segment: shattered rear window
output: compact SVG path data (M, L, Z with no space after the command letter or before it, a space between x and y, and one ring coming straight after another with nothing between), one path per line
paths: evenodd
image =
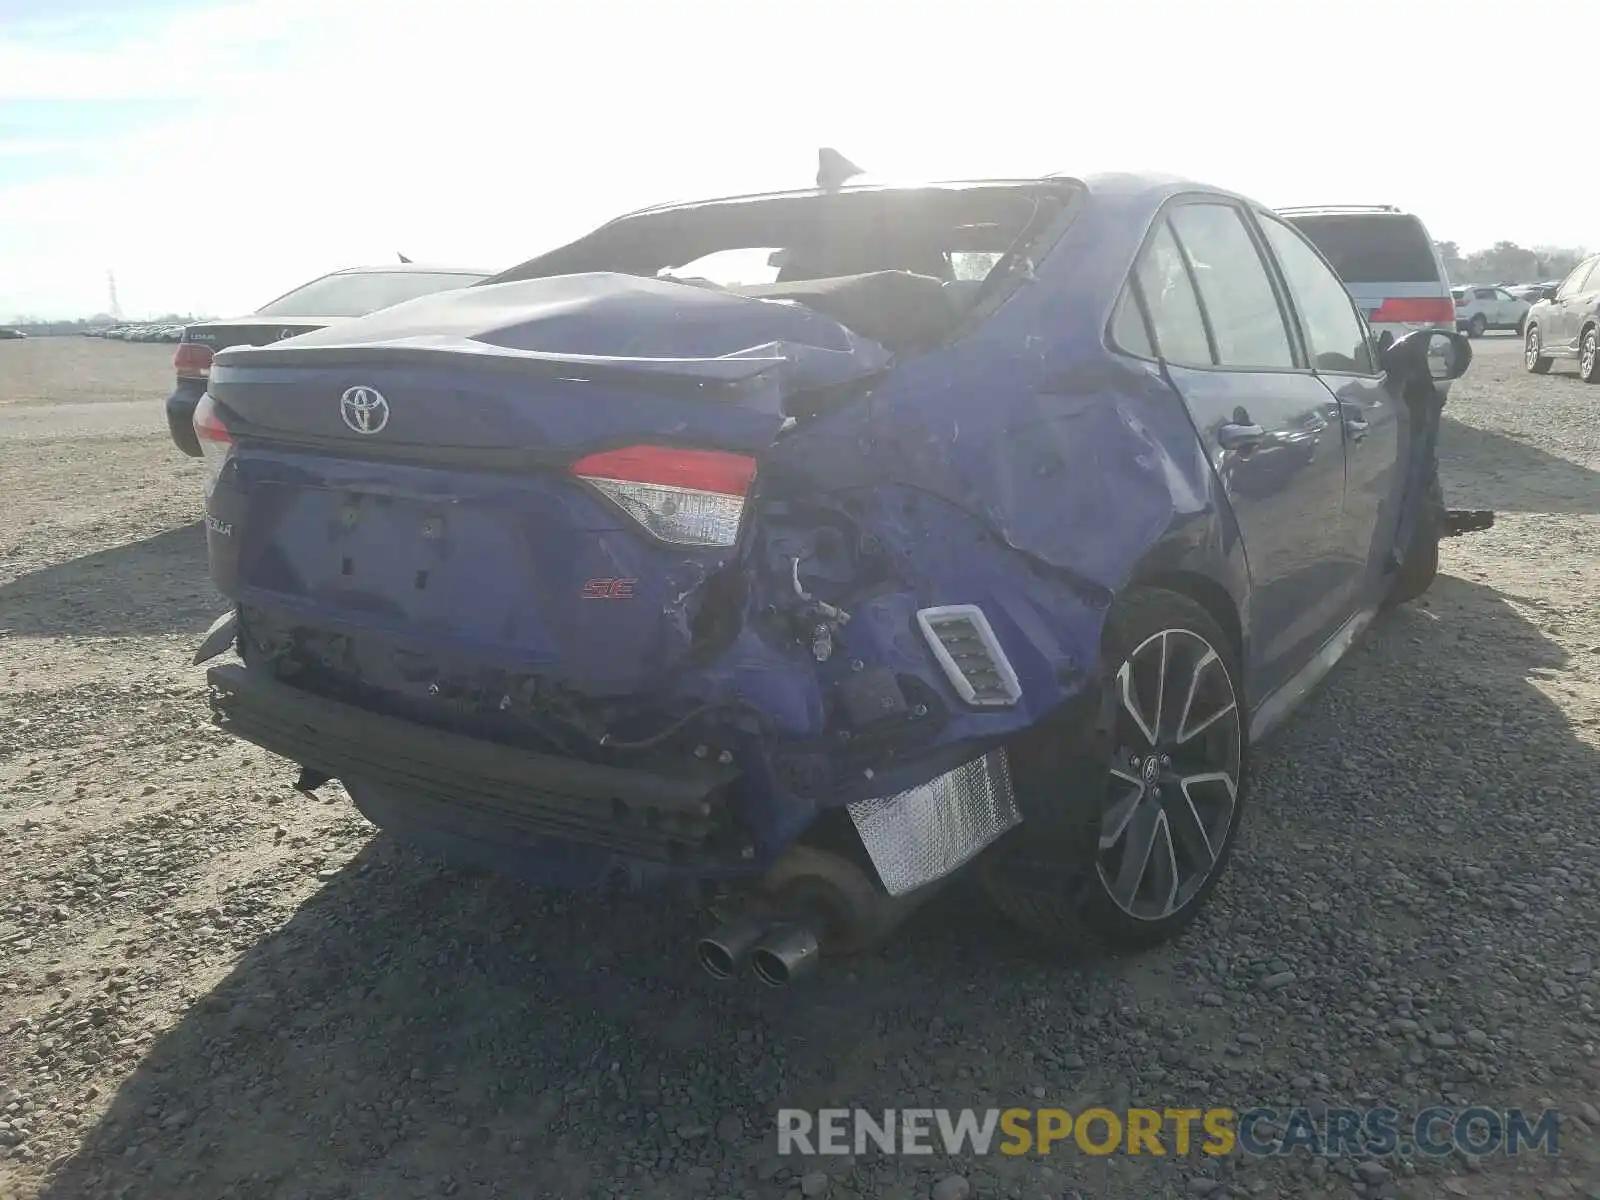
M1039 252L1038 240L1082 187L1072 180L1054 180L876 189L826 194L810 192L739 198L649 210L613 221L572 243L502 273L491 283L590 272L616 272L677 279L698 278L726 286L769 284L897 271L971 283L986 279L1009 250Z
M784 251L776 247L719 250L678 267L669 267L659 271L659 277L676 280L702 280L724 287L732 287L767 284L777 279Z

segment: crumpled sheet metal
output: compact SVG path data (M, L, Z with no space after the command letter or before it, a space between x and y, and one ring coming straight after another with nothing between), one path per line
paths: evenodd
M997 750L908 791L848 805L849 814L886 891L897 897L953 872L1021 821L1004 750Z

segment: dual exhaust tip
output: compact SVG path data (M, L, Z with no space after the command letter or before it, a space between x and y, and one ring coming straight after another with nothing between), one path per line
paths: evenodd
M784 987L814 969L820 956L820 944L816 932L804 924L791 922L764 922L747 919L726 923L698 942L697 951L699 962L709 974L718 979L732 978L746 962L753 976L770 987Z

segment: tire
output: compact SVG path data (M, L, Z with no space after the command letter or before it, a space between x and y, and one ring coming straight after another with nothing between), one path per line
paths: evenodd
M1390 608L1418 599L1430 589L1438 574L1440 533L1445 511L1442 488L1436 476L1429 487L1423 511L1413 531L1412 538L1385 602L1385 606Z
M1467 328L1468 336L1474 338L1482 338L1489 327L1486 319L1481 313L1474 316L1469 320Z
M1600 383L1600 327L1591 324L1583 330L1580 339L1579 366L1579 375L1584 382L1592 384Z
M981 859L979 877L984 891L1004 916L1044 942L1091 954L1138 950L1171 940L1192 922L1225 872L1245 805L1250 769L1246 714L1239 685L1239 649L1204 608L1185 595L1161 589L1135 587L1114 602L1101 638L1104 660L1113 672L1111 713L1097 737L1083 739L1076 750L1054 757L1012 752L1013 774L1026 815L1022 825ZM1143 840L1148 847L1132 889L1116 890L1112 877ZM1165 654L1168 690L1160 705L1152 682ZM1155 708L1156 753L1151 753L1147 730ZM1170 701L1175 694L1187 698L1187 714Z
M1542 338L1537 324L1527 323L1524 333L1525 352L1524 356L1526 370L1532 373L1547 374L1553 365L1553 359L1542 354Z

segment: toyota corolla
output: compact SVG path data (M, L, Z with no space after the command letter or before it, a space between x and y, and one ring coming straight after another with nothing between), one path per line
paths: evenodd
M337 780L374 823L446 853L561 887L688 877L711 882L723 921L697 947L708 970L784 983L831 953L875 945L940 884L969 869L1006 914L1041 936L1116 948L1157 943L1190 922L1222 875L1250 792L1251 750L1337 661L1378 611L1422 594L1436 573L1439 539L1493 519L1444 509L1434 461L1442 382L1468 368L1469 343L1444 330L1376 342L1334 271L1298 230L1248 198L1176 178L1118 175L896 187L853 186L667 206L631 214L476 286L412 301L275 345L218 352L193 426L206 456L211 576L233 605L195 654L208 668L216 721L297 765L302 789Z

